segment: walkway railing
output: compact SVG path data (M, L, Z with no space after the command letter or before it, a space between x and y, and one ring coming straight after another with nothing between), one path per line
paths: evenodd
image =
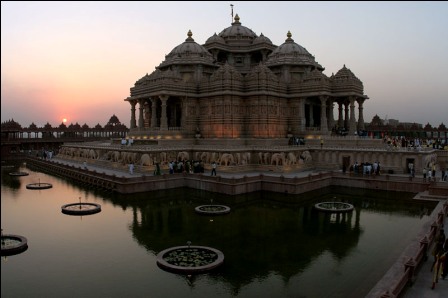
M415 256L410 258L404 265L405 269L404 273L400 277L395 284L391 285L389 290L387 290L378 297L383 298L399 297L404 291L408 284L412 284L415 280L415 276L417 272L420 268L423 262L427 260L428 256L428 249L431 247L438 232L444 226L444 222L448 214L448 201L443 204L442 210L438 213L437 218L431 226L430 230L426 236L420 241L420 247Z

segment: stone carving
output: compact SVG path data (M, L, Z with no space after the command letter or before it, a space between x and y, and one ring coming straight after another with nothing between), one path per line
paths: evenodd
M245 152L243 155L243 165L248 164L252 163L251 162L251 153L249 152Z
M214 162L219 163L220 159L220 157L218 153L216 152L212 152L210 156L210 162L216 161Z
M201 152L198 151L194 153L194 160L199 160L201 156Z
M140 165L143 166L149 166L153 165L154 161L152 155L153 154L143 154L141 157L140 161Z
M121 158L120 158L122 163L125 164L135 163L137 158L137 153L133 152L121 152Z
M431 168L433 164L434 165L437 164L437 154L435 153L433 153L426 156L425 155L424 162L424 167L429 168Z
M97 159L99 156L99 155L94 149L90 149L89 154L89 158L93 159Z
M223 165L227 166L235 164L234 163L234 156L232 154L228 153L223 153L221 156L220 161L220 165Z
M178 162L180 159L180 161L184 161L189 159L189 153L185 151L182 151L178 153L177 158Z
M276 153L272 154L271 159L271 165L275 164L276 166L280 165L284 165L285 163L285 153L283 152L281 153Z
M210 163L210 152L202 152L200 156L200 160L201 160L205 163Z
M167 153L165 152L160 152L160 164L163 165L167 164Z
M264 164L269 165L271 160L271 153L269 152L259 152L259 164Z
M297 158L294 152L289 152L287 155L286 160L286 164L289 165L293 165L297 164Z
M120 160L120 152L118 151L113 151L111 155L111 160L114 162L119 162Z
M312 161L312 157L309 151L304 151L300 156L302 160L303 158L304 163L307 163Z

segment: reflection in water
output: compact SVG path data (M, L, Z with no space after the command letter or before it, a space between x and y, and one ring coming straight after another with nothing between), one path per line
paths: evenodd
M2 226L8 226L8 232L21 234L29 238L29 249L8 266L2 266L2 296L64 296L68 288L76 288L81 297L283 297L364 297L392 264L434 208L434 204L409 201L414 194L331 187L299 195L292 195L262 192L236 196L228 196L191 189L181 189L126 195L108 193L75 185L61 178L27 170L31 173L14 189L12 179L2 171ZM156 266L156 254L170 247L185 245L189 241L194 245L214 247L225 254L225 262L216 271L198 276L183 276L165 272ZM77 200L81 196L93 203L101 204L103 212L86 217L82 222L60 214L60 206ZM314 208L315 203L334 200L353 204L354 212L335 214L320 212ZM230 206L230 214L213 216L197 214L194 207L209 204L212 197L214 204ZM53 189L30 196L24 185L40 176L54 185ZM29 269L45 257L46 276L39 276L45 271ZM18 287L13 279L20 277L28 287ZM99 286L93 288L80 286L93 283ZM19 200L11 200L13 192ZM35 223L29 226L24 220Z

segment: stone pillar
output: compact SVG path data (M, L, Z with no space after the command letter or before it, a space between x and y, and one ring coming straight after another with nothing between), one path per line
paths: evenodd
M143 129L144 125L143 115L144 107L144 100L141 99L137 102L139 102L139 114L138 125L139 129Z
M157 112L156 114L157 106L157 98L153 98L151 99L150 99L152 104L151 119L151 128L155 128L157 125Z
M300 103L299 116L300 120L299 127L299 131L304 133L306 124L305 107L305 98L301 97L303 98L299 98Z
M349 98L350 102L350 110L349 129L349 134L352 135L353 135L357 128L357 125L355 115L355 97L352 96Z
M344 103L345 109L344 126L348 131L349 129L349 102L346 102Z
M167 101L169 97L170 96L164 95L159 96L159 97L161 100L161 122L160 129L163 130L168 130L167 115L167 110L166 105L167 107Z
M309 125L310 127L314 127L314 119L313 114L314 106L315 105L311 104L309 106Z
M134 101L130 101L131 107L131 116L130 127L131 129L136 128L136 120L135 113L136 109L135 107L137 102L133 100Z
M361 98L357 100L358 104L358 108L359 112L358 117L358 130L365 130L365 126L363 116L363 104L365 100L366 99Z
M343 104L340 100L338 103L339 108L338 106L338 110L339 112L338 117L338 124L339 128L340 128L344 127L343 116Z
M329 99L328 106L327 111L328 109L328 129L331 131L333 129L334 125L334 117L333 113L334 113L333 99Z
M328 98L328 96L319 96L321 103L321 117L320 130L322 134L327 134L328 132L327 116L326 118L327 107L326 102Z

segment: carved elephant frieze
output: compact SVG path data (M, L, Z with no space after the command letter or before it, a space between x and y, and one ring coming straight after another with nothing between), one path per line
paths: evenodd
M307 163L312 161L312 157L309 151L304 151L300 156L301 159L303 159L304 163Z
M152 154L146 154L146 153L142 155L140 161L140 165L143 166L149 166L153 165L154 160L153 159Z
M297 164L297 158L294 152L289 152L287 155L286 160L286 164L289 165L293 165Z
M259 164L264 164L269 165L271 160L271 153L267 152L259 152L258 154L259 160Z
M182 152L178 152L177 159L179 161L184 161L189 160L189 153L185 151L180 151Z
M210 152L202 152L200 156L200 161L201 159L204 163L208 164L210 161Z
M228 166L234 164L234 156L232 154L228 153L223 153L220 158L220 165Z
M283 152L281 153L273 153L271 157L271 165L275 165L274 164L277 166L281 165L285 165L285 153Z
M210 155L210 160L211 164L213 162L219 163L220 159L220 155L216 152L212 152Z

